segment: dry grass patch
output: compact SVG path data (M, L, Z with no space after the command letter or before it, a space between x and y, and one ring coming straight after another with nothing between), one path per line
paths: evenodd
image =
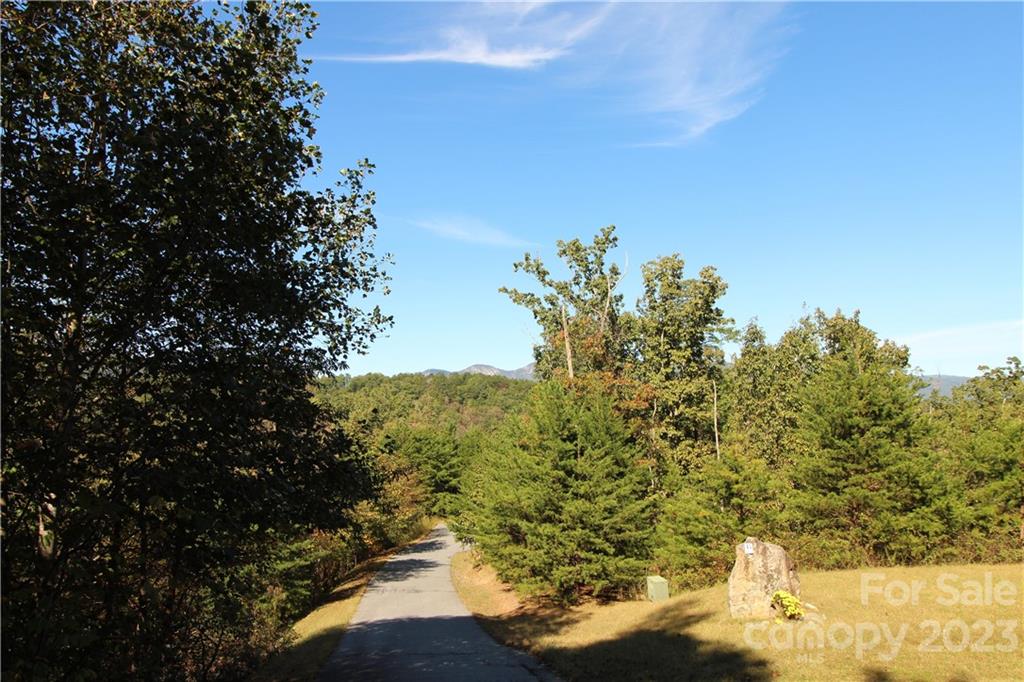
M461 553L453 560L453 580L460 596L494 638L507 644L529 650L567 680L613 679L618 680L864 680L874 682L890 680L1024 680L1021 619L1024 594L1024 569L1019 565L924 566L807 573L801 576L803 601L813 604L826 640L824 647L816 647L810 619L796 624L736 621L728 616L726 585L681 594L655 605L647 602L591 603L566 609L519 601L488 567L475 566L471 553ZM869 579L869 585L890 586L890 597L901 597L899 580L909 586L918 580L917 603L897 604L878 593L869 593L867 606L862 601L862 581L869 573L886 577ZM1012 604L999 606L990 592L987 604L971 605L972 587L981 586L983 602L986 583L993 586L1003 582L1013 586ZM951 596L955 587L961 603L945 605L938 602ZM843 649L845 626L849 627L855 641ZM894 638L905 632L896 645L884 635L886 627ZM878 632L879 642L873 643L872 631ZM857 628L862 646L857 652ZM966 646L960 636L965 626Z

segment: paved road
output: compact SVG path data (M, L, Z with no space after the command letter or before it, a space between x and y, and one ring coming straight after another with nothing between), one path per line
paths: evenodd
M425 538L392 557L370 582L342 639L320 675L320 682L348 680L510 680L556 680L554 676L527 654L499 645L477 623L459 599L451 582L450 563L452 555L461 549L445 526L441 524Z

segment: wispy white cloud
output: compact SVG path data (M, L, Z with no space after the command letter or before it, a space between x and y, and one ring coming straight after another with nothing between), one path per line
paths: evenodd
M443 238L462 242L492 246L526 248L534 246L534 244L516 237L477 219L464 216L457 216L424 220L410 221L414 226L432 233Z
M601 89L626 110L648 116L664 123L662 134L653 141L640 141L645 145L677 145L699 137L716 126L742 114L761 97L763 83L782 54L789 28L784 21L785 6L777 3L607 3L596 6L582 3L482 3L450 6L438 11L436 24L426 30L408 50L374 54L318 56L313 59L386 63L445 62L506 69L532 69L557 64L556 83L564 88Z
M718 125L733 119L745 112L762 96L763 83L784 52L784 43L792 28L784 21L784 6L780 4L741 3L687 4L647 4L640 9L632 6L620 8L621 19L611 23L609 42L619 45L618 76L611 74L635 95L635 108L666 119L670 133L650 144L673 146L699 137Z
M483 3L459 8L434 30L435 36L428 39L434 46L400 52L358 55L329 55L312 57L320 61L336 61L390 63L445 62L511 69L526 69L535 68L567 54L573 46L600 25L608 11L607 5L582 15L577 11L544 12L547 3Z
M950 375L976 375L978 365L1002 366L1008 356L1015 355L1019 357L1024 355L1024 320L1018 319L934 329L897 336L894 340L909 347L913 364L919 367L927 374L940 373Z
M445 62L514 69L534 68L561 55L564 51L558 48L528 47L505 49L497 49L488 44L486 37L473 35L452 31L453 35L448 45L440 49L391 54L316 57L322 61L334 61L383 63Z

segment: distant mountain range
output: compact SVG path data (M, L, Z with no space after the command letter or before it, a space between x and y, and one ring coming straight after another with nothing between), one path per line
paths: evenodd
M475 364L458 371L451 371L439 369L428 369L422 372L423 375L478 374L490 376L503 376L510 379L529 380L534 380L534 362L514 370L505 370L486 364ZM950 375L924 375L922 379L928 382L928 386L922 390L922 395L928 395L934 390L938 390L941 395L948 397L951 393L952 389L968 381L970 377Z
M490 376L503 376L510 379L529 380L533 380L534 362L514 370L504 370L490 365L482 364L475 364L458 371L450 371L439 369L427 369L421 373L425 375L475 374L480 374Z
M930 384L929 386L922 390L922 394L929 395L934 390L938 390L941 396L951 396L952 389L968 381L971 377L960 376L934 375L925 375L921 378Z

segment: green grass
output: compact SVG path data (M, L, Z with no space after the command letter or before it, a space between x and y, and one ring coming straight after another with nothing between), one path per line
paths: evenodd
M728 614L726 585L680 594L657 604L640 601L605 604L589 603L567 610L537 603L521 603L487 566L475 566L472 555L462 552L453 561L453 581L465 603L495 639L532 652L566 680L864 680L874 682L893 680L1024 680L1021 619L1024 600L1024 568L1020 565L923 566L802 573L801 595L810 617L825 633L832 632L836 644L843 644L844 624L860 631L861 651L853 644L843 650L826 641L824 648L791 646L787 640L790 624L734 620ZM963 603L944 605L937 600L950 596L954 585L963 597L970 597L968 579L984 587L987 574L995 584L1005 580L1014 596L1003 595L1008 605ZM862 594L862 578L884 573L891 597L902 597L901 583L920 582L916 603L898 604L877 593ZM958 650L964 626L970 643L1004 647L1009 651ZM896 638L905 625L905 636L896 648L886 642L883 626ZM879 633L879 642L871 647L872 632ZM932 643L939 651L921 650ZM946 643L943 639L942 627L949 631ZM809 628L807 619L795 627Z

